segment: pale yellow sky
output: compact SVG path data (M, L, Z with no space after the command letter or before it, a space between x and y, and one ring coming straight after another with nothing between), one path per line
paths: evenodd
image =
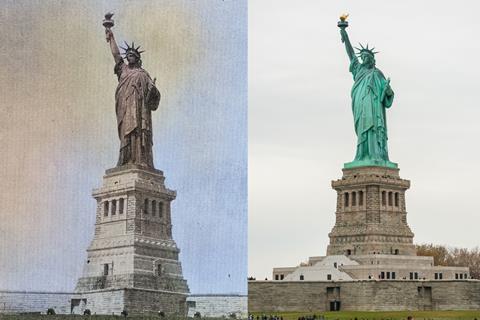
M114 63L104 36L102 22L104 10L111 5L86 2L58 3L54 1L30 1L22 5L10 3L2 11L1 39L9 50L2 50L3 69L0 80L2 116L0 120L1 141L5 151L1 171L2 205L2 228L9 230L22 229L16 240L25 240L48 226L51 221L35 219L35 214L21 215L19 213L38 209L55 201L45 199L46 195L38 190L55 188L55 180L65 158L77 152L84 153L92 161L101 161L107 158L114 160L117 147L116 136L112 136L116 126L114 112L114 92L117 80L113 72ZM201 58L197 50L201 41L194 31L199 26L190 8L176 5L171 2L155 6L150 2L126 2L121 6L116 6L116 25L113 29L118 39L133 41L145 48L144 66L157 80L157 85L165 94L161 108L155 117L168 116L168 108L175 107L167 100L177 94L177 84L192 71L192 65ZM48 194L51 198L56 198L56 194ZM98 136L112 139L98 139ZM35 221L45 224L39 226Z

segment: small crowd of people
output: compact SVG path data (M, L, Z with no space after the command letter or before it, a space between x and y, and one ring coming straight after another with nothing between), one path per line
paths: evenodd
M248 320L283 320L283 318L282 316L272 315L265 315L265 314L260 316L258 315L255 317L254 315L250 314L249 313Z
M318 318L316 314L314 314L312 315L302 316L297 319L300 320L323 320L325 319L323 315L319 315Z
M248 320L283 320L283 316L273 315L266 315L264 314L260 316L258 314L255 318L255 316L251 314L248 316ZM324 316L320 315L320 316L313 314L314 315L309 315L298 317L298 320L325 320Z
M249 314L248 319L249 320L283 320L283 316L273 315L266 315L264 314L260 316L261 315L254 316L253 314ZM318 315L318 316L315 314L311 315L307 315L298 317L298 320L326 320L326 317L323 315ZM407 316L406 320L415 320L413 316ZM350 320L367 320L362 318L360 319L356 317ZM473 319L477 320L477 318ZM390 319L386 319L384 320L388 320Z

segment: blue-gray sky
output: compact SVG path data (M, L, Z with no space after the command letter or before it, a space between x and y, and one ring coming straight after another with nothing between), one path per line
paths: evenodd
M153 114L155 166L165 172L167 187L177 190L178 195L172 206L173 234L180 248L182 265L192 293L245 293L247 270L247 207L246 203L247 129L247 1L193 0L149 1L3 1L0 11L0 34L4 47L0 54L3 66L0 75L0 140L2 144L0 231L0 288L16 290L72 290L82 270L87 248L93 235L95 216L95 201L91 196L92 188L100 186L104 170L115 165L119 153L114 106L114 94L117 80L113 72L113 62L101 23L105 12L113 10L116 24L113 29L118 42L131 41L144 47L143 66L156 80L163 97L159 109Z
M374 45L379 53L376 57L377 65L391 81L395 96L393 107L387 111L390 159L399 164L401 177L411 180L411 188L406 195L408 219L417 243L432 243L471 248L479 245L478 230L480 223L477 182L480 178L478 169L480 126L478 66L480 21L477 16L480 8L477 1L370 1L265 0L249 2L249 274L258 278L271 277L271 268L275 266L295 266L310 256L325 255L329 232L334 224L336 195L329 182L340 177L343 163L353 160L356 140L351 109L350 92L353 81L348 69L349 62L336 25L341 13L350 13L348 31L353 44L360 42Z

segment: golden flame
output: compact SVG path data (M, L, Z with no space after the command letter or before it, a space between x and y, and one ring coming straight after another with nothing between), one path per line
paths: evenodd
M342 22L346 21L347 17L348 19L349 14L345 13L346 14L342 14L340 17L340 19Z

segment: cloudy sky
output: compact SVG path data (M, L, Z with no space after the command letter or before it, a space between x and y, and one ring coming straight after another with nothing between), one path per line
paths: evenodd
M193 0L149 1L67 1L39 0L21 1L5 0L0 8L0 30L2 71L0 75L0 142L2 146L2 165L0 169L0 289L21 290L72 290L82 270L87 248L93 236L95 217L95 201L91 196L91 190L100 185L103 172L116 164L119 146L114 107L114 96L117 80L113 72L113 59L106 41L102 21L104 13L113 10L116 24L113 30L118 42L134 41L144 47L143 66L157 82L162 98L159 109L153 114L155 166L165 172L167 188L177 190L177 198L172 205L173 234L181 251L181 262L192 293L245 293L247 272L247 214L246 210L247 114L247 11L246 1Z
M342 164L354 159L356 141L349 97L353 81L348 69L349 63L336 25L339 15L345 12L350 13L350 26L347 30L354 45L359 42L373 44L380 53L376 56L377 66L390 79L396 97L388 114L390 159L399 164L401 177L411 180L411 188L407 193L408 222L415 234L415 243L431 243L470 248L480 245L478 230L480 223L479 197L480 125L479 83L480 25L478 14L480 8L476 1L373 1L263 0L249 2L249 274L258 278L271 277L271 268L277 266L294 266L312 256L325 254L329 239L327 235L333 226L336 195L330 186L330 181L341 177Z

